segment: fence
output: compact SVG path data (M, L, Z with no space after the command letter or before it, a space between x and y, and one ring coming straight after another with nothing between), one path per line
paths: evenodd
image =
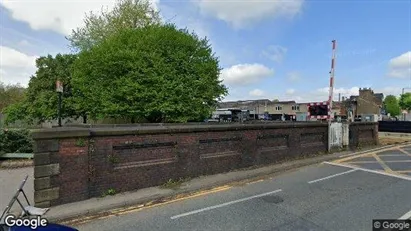
M411 133L411 121L379 121L379 132L388 132L407 133Z

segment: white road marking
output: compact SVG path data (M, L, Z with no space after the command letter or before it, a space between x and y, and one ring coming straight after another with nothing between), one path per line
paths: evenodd
M411 219L411 211L408 212L398 219L399 220L404 220Z
M362 154L375 151L378 151L390 148L395 146L397 145L389 145L387 146L381 147L372 149L359 152L352 153L343 155L340 155L339 158L344 157L354 156L355 155Z
M364 168L358 167L356 167L349 165L337 163L327 162L323 162L326 164L343 167L345 167L349 168L363 171L373 173L382 175L389 176L401 179L411 181L411 177L407 177L407 176L393 174L380 171L372 170Z
M214 209L230 205L242 202L260 197L266 196L272 194L277 193L283 191L280 189L278 190L277 190L265 193L252 196L236 200L228 202L221 204L208 207L196 210L170 217L172 218L170 219L177 219L182 217L191 215Z
M352 169L341 173L339 173L332 175L322 178L307 182L310 184L314 183L328 179L339 176L350 173L358 170L356 169Z

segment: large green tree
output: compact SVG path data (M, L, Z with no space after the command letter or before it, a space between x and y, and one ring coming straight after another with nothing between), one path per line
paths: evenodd
M411 93L403 93L405 94L401 94L399 102L399 106L402 108L400 109L409 110L407 111L411 110Z
M396 116L400 115L400 108L398 100L396 96L392 95L389 95L385 97L384 102L384 106L387 113L390 113L391 116Z
M1 112L8 106L23 101L24 97L25 88L24 88L18 84L13 85L7 85L1 82L0 83L0 112Z
M91 12L85 16L84 22L84 26L78 28L72 31L71 35L67 37L72 48L77 51L80 50L87 50L102 40L114 34L123 29L138 28L144 27L148 25L159 24L161 20L159 12L155 10L149 0L118 0L112 10L102 9L102 12Z
M58 54L54 57L50 55L41 57L36 60L37 71L31 78L25 94L25 99L17 104L12 105L5 110L7 117L7 122L13 122L17 120L25 120L31 122L36 121L41 122L49 120L56 119L58 115L58 96L56 92L56 81L58 80L62 81L64 87L64 91L62 95L62 116L63 118L83 116L86 113L75 105L73 90L71 86L71 81L72 65L77 56L69 54Z
M140 119L145 119L151 122L170 121L184 122L191 120L200 120L206 118L216 106L217 101L227 94L227 89L219 79L220 68L218 59L214 55L207 39L201 39L196 35L185 30L177 29L174 25L168 24L166 25L151 25L137 30L133 29L120 31L89 50L81 52L74 65L73 80L72 78L73 87L83 93L83 97L77 99L77 103L93 117L106 117Z

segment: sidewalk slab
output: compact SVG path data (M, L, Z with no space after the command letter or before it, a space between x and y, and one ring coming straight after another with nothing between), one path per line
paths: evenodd
M141 205L148 202L155 201L161 201L169 199L179 195L187 194L209 189L241 181L250 180L254 178L261 178L294 169L337 159L342 155L348 155L356 152L346 151L337 153L321 155L303 159L295 160L273 165L256 167L250 169L236 170L231 172L194 178L189 181L184 183L177 189L166 189L158 187L152 187L130 192L121 193L111 196L96 198L92 198L87 200L51 207L49 211L44 217L48 219L52 222L59 222L94 215L116 209L132 206ZM364 149L360 152L365 152L383 148L374 146L368 149Z

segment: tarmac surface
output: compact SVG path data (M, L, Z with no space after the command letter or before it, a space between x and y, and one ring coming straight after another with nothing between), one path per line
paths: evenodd
M119 211L112 215L75 225L80 230L252 230L256 231L281 230L372 230L372 219L411 219L411 177L410 173L411 165L410 146L397 146L392 149L361 154L352 154L342 155L340 159L330 162L326 162L305 167L270 178L232 187L224 187L192 197L184 198L151 207Z
M360 155L347 156L347 157L334 161L334 163L343 164L343 165L361 168L378 171L384 172L390 174L394 174L400 176L406 176L411 177L411 145L406 145L402 146L397 146L392 148L388 150L378 151L368 153Z

